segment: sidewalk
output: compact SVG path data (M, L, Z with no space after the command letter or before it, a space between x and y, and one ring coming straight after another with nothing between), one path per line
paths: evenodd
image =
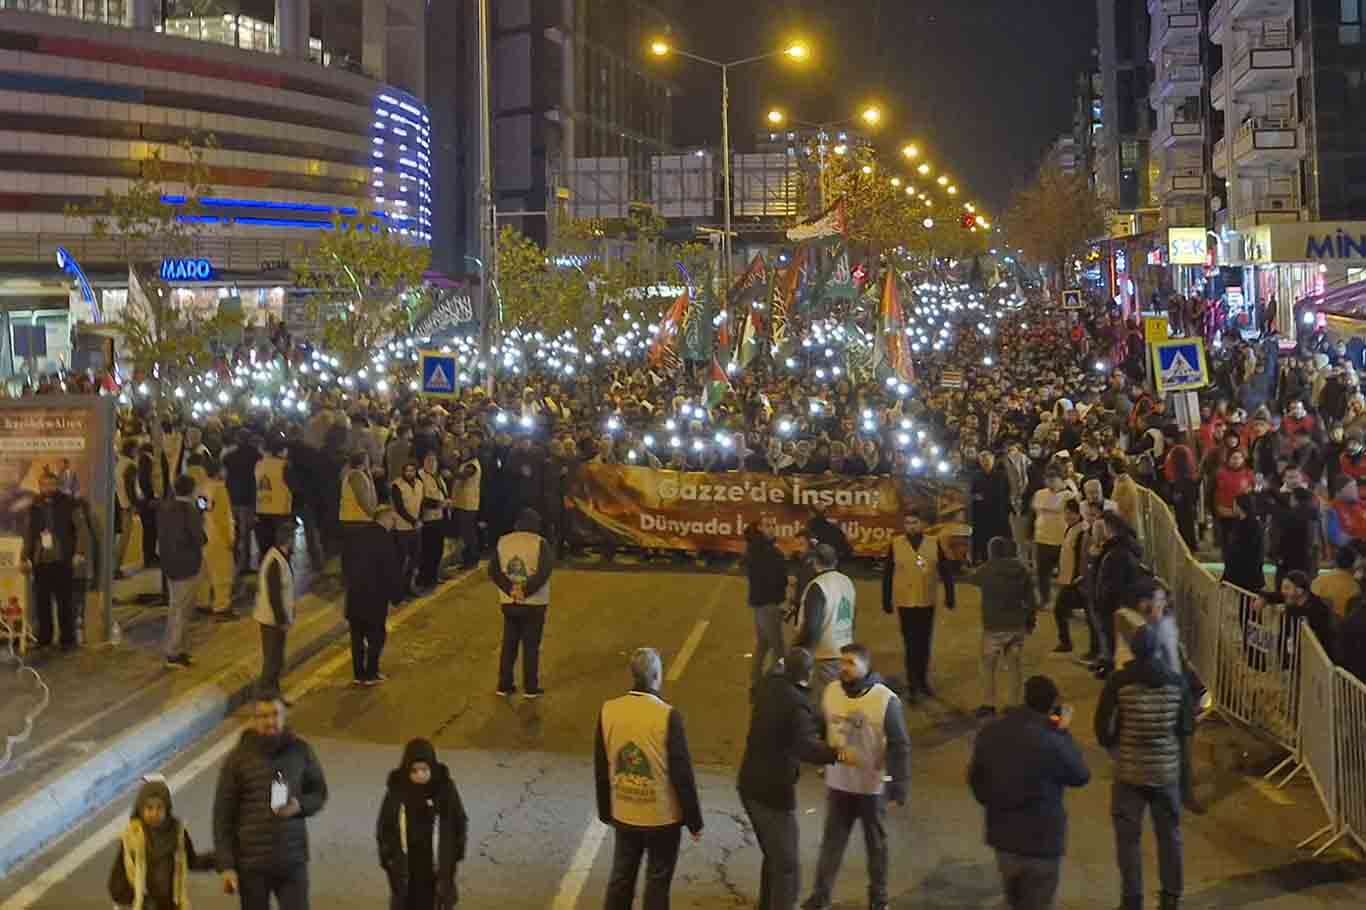
M220 623L196 611L186 637L195 666L185 670L165 669L159 647L165 627L166 606L148 604L138 597L160 592L160 573L153 568L115 583L115 615L123 631L119 645L87 645L72 653L48 652L28 658L50 692L49 703L36 718L29 740L14 745L10 764L0 769L0 878L87 813L95 812L129 783L221 722L234 707L249 696L260 667L259 627L249 616L256 585L255 576L243 577L236 621ZM291 670L345 633L336 563L321 578L309 570L307 554L295 553L298 621L289 634L286 669ZM14 672L14 663L0 664L0 736L21 735L25 716L41 702L42 690L31 674Z

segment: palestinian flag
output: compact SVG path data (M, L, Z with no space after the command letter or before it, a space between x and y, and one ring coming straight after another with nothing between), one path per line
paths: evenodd
M652 367L662 368L671 372L677 370L681 364L676 342L686 319L690 296L686 289L675 301L659 330L648 352L648 360Z
M751 308L746 317L737 354L737 359L741 368L747 368L754 358L760 353L765 334L762 314L757 309Z
M877 342L877 352L874 358L876 364L887 371L888 375L895 375L900 381L910 383L913 378L913 369L905 333L899 291L899 279L895 269L889 268L886 273L879 315L879 328Z
M710 412L721 402L732 387L725 373L722 369L718 358L714 355L711 361L709 373L704 389L704 407Z
M797 225L786 232L787 240L800 243L822 243L833 242L844 236L847 231L847 222L845 202L841 199L835 203L819 216Z

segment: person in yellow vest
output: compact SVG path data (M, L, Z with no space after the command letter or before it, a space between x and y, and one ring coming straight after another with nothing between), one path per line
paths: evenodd
M489 563L489 575L497 588L504 618L504 629L497 694L507 697L515 693L514 670L519 648L522 652L524 696L533 700L543 694L539 678L539 652L550 595L550 578L553 567L553 556L549 544L540 534L540 516L532 509L526 508L519 513L514 530L499 539Z
M378 506L378 499L368 454L363 451L356 451L351 454L348 467L341 472L339 496L339 518L343 541L347 540L361 529L369 527L373 522L373 517Z
M207 535L200 590L205 593L211 588L211 613L216 620L227 621L236 618L232 611L232 598L235 581L234 530L232 510L226 485L221 478L221 469L216 461L211 461L202 469L205 476L197 488L197 495L203 508Z
M445 509L451 505L448 486L439 469L438 456L434 453L428 453L423 460L423 465L418 475L423 488L420 540L421 549L417 584L420 589L435 587L439 580L439 573L446 537Z
M479 560L479 550L477 520L480 506L480 491L482 479L482 469L474 443L467 439L461 445L461 458L454 474L452 494L455 529L462 541L461 568L467 570L474 568Z
M661 658L653 648L640 648L631 655L632 690L604 703L596 730L594 768L599 820L614 829L614 853L605 902L606 910L628 910L632 907L641 860L648 855L643 907L666 909L684 827L688 828L695 842L700 839L704 823L681 714L658 696L663 674Z
M423 493L423 485L418 476L418 469L415 462L409 461L402 465L399 474L391 485L390 498L395 514L394 532L401 562L402 594L405 599L415 593L415 577L418 570L420 554L420 536Z
M116 539L113 564L115 580L124 578L123 567L133 526L133 517L138 501L138 446L135 440L125 440L122 445L115 469L115 500L116 504L115 523Z
M793 644L810 652L815 660L810 692L817 707L825 687L839 677L841 648L854 641L856 591L852 579L837 570L838 556L834 547L827 543L818 543L810 550L814 574L805 584L798 602L798 631Z
M257 515L255 530L259 551L263 554L274 544L276 527L287 524L292 530L294 526L293 515L293 496L287 469L287 444L282 438L271 442L268 452L255 466L254 470L256 483Z
M896 610L902 635L905 657L907 702L917 703L923 695L932 697L934 693L929 684L928 671L938 589L942 582L944 590L944 604L949 610L956 607L954 584L954 562L947 557L937 536L927 534L924 516L919 509L910 509L903 516L904 534L894 538L884 561L883 590L883 611L889 614Z

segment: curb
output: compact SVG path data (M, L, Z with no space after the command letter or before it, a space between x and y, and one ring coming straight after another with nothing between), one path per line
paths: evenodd
M250 698L257 678L257 656L236 661L209 680L182 695L155 716L132 727L100 749L13 803L0 817L0 878L7 876L81 820L96 815L132 783L214 729ZM324 619L318 623L322 630L287 653L285 671L294 670L346 634L348 626L341 614L342 598L327 602L321 609L339 611L331 625Z

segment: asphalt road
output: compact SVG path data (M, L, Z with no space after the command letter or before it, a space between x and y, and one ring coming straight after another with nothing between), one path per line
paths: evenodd
M733 789L746 730L748 670L753 634L742 577L693 569L562 570L556 574L543 654L544 700L503 699L494 694L501 623L491 585L481 576L430 602L404 609L385 656L386 686L374 689L350 689L349 657L333 648L289 681L308 690L290 714L290 723L317 747L328 776L332 799L311 823L313 906L335 910L387 907L384 878L377 864L373 829L386 775L412 736L431 738L459 784L471 819L469 855L460 870L462 906L567 910L600 906L611 856L611 834L595 821L591 761L595 718L601 702L629 687L626 657L637 645L657 646L665 660L664 697L682 710L699 775L706 826L701 843L686 841L674 886L675 908L751 907L758 889L759 855ZM961 587L959 611L941 612L934 667L941 698L911 711L913 774L911 804L891 812L893 907L974 908L1000 905L993 855L982 845L980 813L964 783L977 703L978 610L975 591ZM1239 745L1217 730L1202 730L1199 754L1209 815L1186 820L1188 907L1362 907L1366 894L1360 867L1341 857L1309 862L1292 844L1322 824L1309 790L1294 787L1275 802L1251 784ZM1087 731L1098 686L1072 663L1047 656L1052 632L1042 632L1029 643L1028 664L1053 674L1077 708L1078 732L1096 776L1091 786L1071 797L1072 831L1060 902L1065 909L1113 906L1119 897L1108 811L1109 762ZM0 888L0 910L107 910L105 885L126 801L83 827ZM165 770L176 790L175 808L201 844L208 845L215 770L237 730L227 725ZM878 585L859 581L858 636L873 646L876 668L900 677L900 644L895 619L878 611ZM814 867L823 810L821 778L806 772L800 790L805 887ZM839 908L865 907L866 874L860 837L854 834L836 895ZM194 879L191 894L199 909L237 906L208 874ZM1149 844L1150 887L1157 886Z

